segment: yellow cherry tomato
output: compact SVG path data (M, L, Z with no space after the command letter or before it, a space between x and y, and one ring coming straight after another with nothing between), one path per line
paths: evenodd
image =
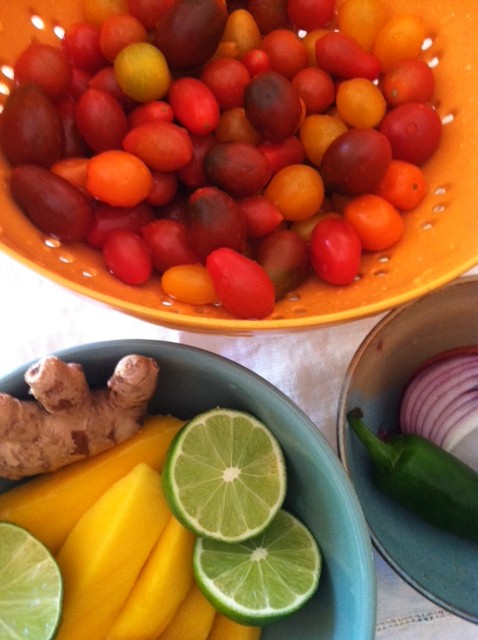
M387 105L384 97L381 91L374 83L367 79L363 78L355 78L341 82L336 94L336 106L338 114L348 125L357 128L373 128L377 126L385 115Z
M213 284L206 267L198 263L199 264L191 264L177 265L169 268L162 274L161 283L164 292L168 295L180 301L188 304L201 305L212 304L217 298Z
M373 48L373 53L380 61L383 71L390 69L396 62L408 58L415 58L420 54L421 48L426 35L425 27L419 17L414 14L408 13L399 13L388 19L378 33Z
M171 77L167 62L162 52L153 45L145 42L135 42L122 49L115 59L114 64L115 76L119 86L127 96L140 103L145 103L165 97L171 83Z
M371 50L378 33L386 21L386 9L383 0L345 0L338 10L338 24L340 31L353 38L367 51Z
M306 219L318 212L324 198L324 186L322 178L315 168L303 164L293 164L280 169L271 179L264 192L264 196L277 207L285 220L294 221Z

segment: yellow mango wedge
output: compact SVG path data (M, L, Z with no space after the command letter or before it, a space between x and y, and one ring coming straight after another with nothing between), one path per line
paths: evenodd
M144 564L170 517L170 513L162 490L160 474L142 462L111 487L81 518L68 536L57 557L64 581L64 598L62 622L56 640L99 640L104 638L126 600Z
M219 613L217 613L210 633L206 640L260 640L262 631L260 627L240 625Z
M57 553L69 533L80 518L112 484L128 473L140 462L144 462L157 471L161 471L167 450L172 440L184 423L172 416L150 416L141 430L129 440L100 455L77 462L51 474L39 476L0 495L0 520L13 522L27 529L47 546L53 553Z
M171 622L163 633L159 636L159 640L207 640L210 631L214 620L216 611L202 593L195 581L194 581L185 598L176 612Z
M164 530L143 569L124 607L106 636L106 640L156 640L170 623L193 583L193 557L194 535L171 516Z

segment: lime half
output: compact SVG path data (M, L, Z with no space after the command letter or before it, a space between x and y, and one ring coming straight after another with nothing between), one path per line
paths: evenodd
M196 540L194 554L194 571L197 582L207 599L224 615L242 624L262 626L289 616L300 608L312 597L318 586L322 563L319 547L309 530L296 517L281 509L266 530L257 537L238 543L228 543L202 538Z
M179 432L169 448L162 474L164 490L172 512L181 523L198 535L230 542L247 539L261 532L273 518L283 503L286 489L286 473L283 455L279 444L266 426L256 418L246 413L234 410L217 408L196 416Z
M47 548L26 530L12 523L0 522L0 639L5 640L48 640L55 636L61 617L63 591L61 574L57 563Z

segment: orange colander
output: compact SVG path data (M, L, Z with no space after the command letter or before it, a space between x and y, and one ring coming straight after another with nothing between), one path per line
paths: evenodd
M121 283L106 271L99 253L85 246L65 245L46 237L34 228L12 202L8 188L9 167L0 157L0 247L8 254L33 270L71 290L149 322L184 330L236 334L263 331L297 330L343 322L382 312L428 293L464 273L478 263L478 209L475 182L478 176L478 13L475 0L385 0L387 7L396 12L410 11L423 17L429 31L423 58L435 69L437 109L445 126L440 149L424 168L430 186L429 193L418 209L406 214L406 233L404 239L390 250L365 256L360 278L350 286L339 288L320 283L314 276L285 299L278 302L272 315L264 320L239 320L231 317L219 306L196 307L174 301L162 292L158 276L143 286L134 288ZM32 39L57 43L63 28L80 19L80 2L76 0L18 0L2 2L0 6L0 105L11 86L11 64L19 53Z

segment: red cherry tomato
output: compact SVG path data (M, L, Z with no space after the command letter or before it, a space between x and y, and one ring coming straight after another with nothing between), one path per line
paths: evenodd
M154 218L154 214L152 209L147 203L141 203L133 207L117 207L109 205L105 203L101 203L96 206L93 221L85 238L88 244L97 248L101 248L108 234L115 229L125 229L139 233L142 227Z
M99 26L87 23L75 23L66 30L62 43L63 50L73 66L89 73L94 73L107 64L100 47L100 30Z
M117 229L108 234L103 244L103 255L106 265L113 275L127 284L134 285L140 285L145 283L150 278L153 268L151 256L148 248L144 240L138 235L131 231L123 229Z
M184 77L176 80L172 83L169 92L169 101L176 118L189 132L201 135L205 135L213 131L218 126L220 115L220 111L218 102L214 94L206 83L198 79L190 77Z
M200 261L198 256L193 249L189 240L187 227L184 223L176 220L168 219L158 219L152 221L144 226L141 231L142 236L150 250L155 269L161 273L173 266L184 264L193 264Z
M422 103L407 103L398 106L387 113L380 124L380 130L390 141L394 158L418 165L422 164L431 157L438 147L441 138L442 126L438 113L430 105Z
M372 54L368 52L359 45L357 41L341 32L335 31L331 31L322 37L317 39L315 46L316 57L318 66L332 75L341 78L348 78L361 77L373 80L379 76L381 68L379 60Z
M325 27L331 22L334 15L335 7L335 0L288 0L287 5L287 14L290 20L297 28L309 31Z
M121 148L122 141L128 130L128 123L127 118L117 99L104 90L88 89L81 97L77 103L76 114L78 129L90 148L96 152Z
M380 82L381 89L386 100L389 105L394 106L408 102L429 102L433 96L435 88L435 79L433 71L423 60L412 58L408 58L398 62L388 70L384 74Z
M311 255L310 253L312 267L320 278L331 284L338 285L348 285L357 277L360 269L361 253L362 248L358 234L349 222L341 218L329 216L319 221L315 227L311 237L310 245Z
M206 266L219 299L226 310L235 316L244 319L261 319L272 313L275 301L275 292L273 284L265 269L256 262L232 249L224 247L212 251L207 258Z

